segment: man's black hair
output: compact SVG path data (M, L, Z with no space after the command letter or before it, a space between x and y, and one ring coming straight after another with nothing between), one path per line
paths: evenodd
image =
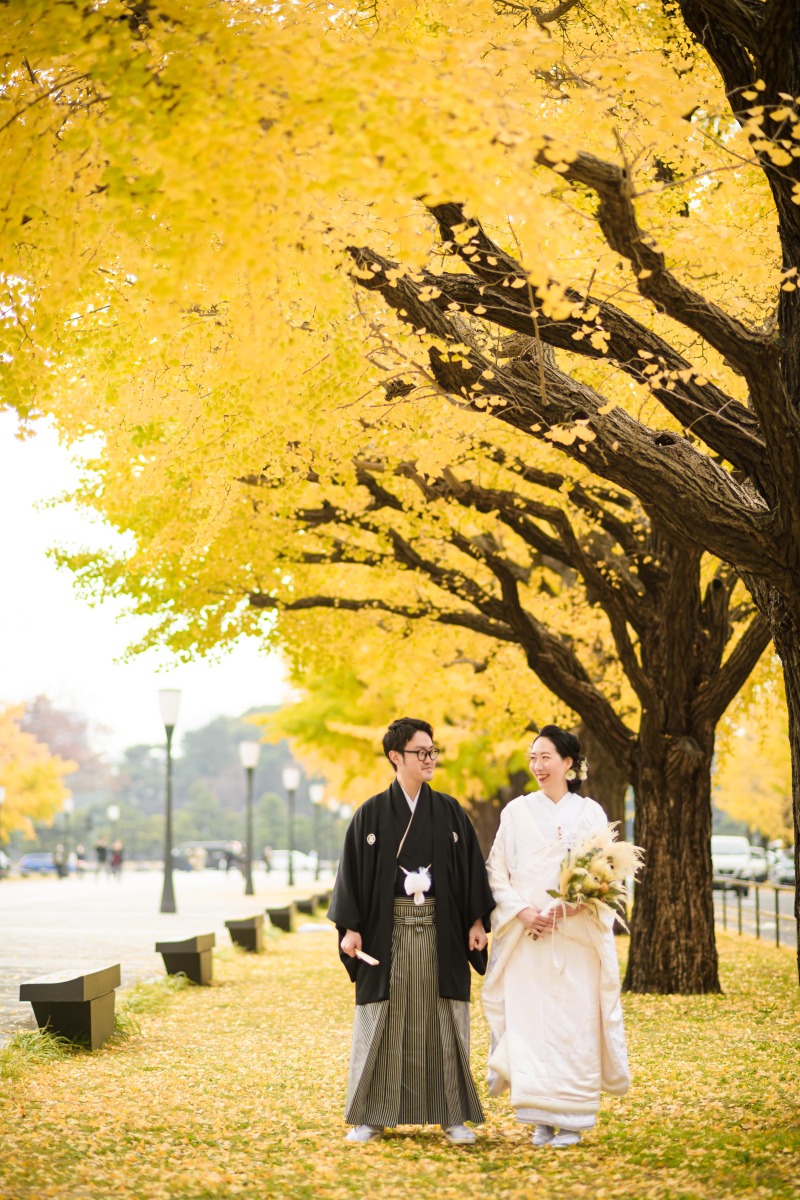
M417 732L424 732L433 739L433 730L431 725L426 721L414 718L404 717L392 722L384 735L382 742L385 755L389 757L390 751L402 751ZM396 771L396 765L392 763Z

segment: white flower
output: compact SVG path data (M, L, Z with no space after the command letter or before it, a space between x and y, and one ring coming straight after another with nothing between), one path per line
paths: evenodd
M570 782L578 779L582 782L586 780L588 776L588 763L586 759L582 759L578 772L573 768L569 769L565 776L566 780Z

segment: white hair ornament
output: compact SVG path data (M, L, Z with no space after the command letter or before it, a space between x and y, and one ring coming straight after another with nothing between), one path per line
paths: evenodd
M567 781L571 782L577 779L582 782L586 780L588 776L588 764L587 759L583 758L577 771L576 769L571 767L567 772L565 777Z

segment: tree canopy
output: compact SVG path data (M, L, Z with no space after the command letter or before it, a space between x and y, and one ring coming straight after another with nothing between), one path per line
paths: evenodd
M78 768L76 763L51 753L46 745L24 729L24 706L5 706L0 709L0 784L5 789L4 801L0 810L0 844L7 842L11 833L20 830L25 838L34 838L34 821L51 823L71 794L65 783L65 777Z
M223 639L229 626L264 628L250 596L254 570L267 602L296 585L281 556L281 524L304 503L310 475L333 487L364 457L411 462L427 488L449 469L465 439L511 437L521 460L538 468L557 450L570 464L571 486L594 487L599 477L635 496L655 531L644 566L670 583L683 552L731 563L756 599L785 665L796 778L800 764L800 634L797 469L800 338L797 273L800 262L800 12L787 0L605 1L596 12L568 0L550 10L501 1L343 6L181 2L9 6L0 154L11 187L0 226L4 271L2 394L27 419L48 411L73 443L94 434L82 497L128 534L125 552L100 564L100 586L120 591L155 616L155 633L187 654ZM655 721L657 695L643 707L668 791L692 790L709 733L684 687L680 722L672 731ZM660 824L665 806L654 803L642 825L654 897L672 891L669 862L708 856L704 825L694 822L694 843ZM274 554L254 561L238 520L244 502L275 519ZM689 639L657 643L679 674L704 655L701 621ZM215 597L202 589L215 556L227 562L227 590ZM506 354L506 334L521 334L536 352ZM94 564L74 562L91 585L99 580ZM631 640L628 673L636 674L637 647Z

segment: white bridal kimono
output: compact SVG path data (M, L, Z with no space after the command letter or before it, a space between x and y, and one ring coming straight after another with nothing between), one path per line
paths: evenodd
M601 1090L621 1096L630 1084L620 994L620 984L611 913L599 919L585 911L563 918L556 928L533 941L515 915L527 907L545 908L551 901L546 889L557 888L560 866L568 849L608 823L598 803L568 791L556 805L540 791L514 799L505 809L486 867L496 906L492 916L493 940L482 1000L490 1031L489 1092L496 1095L508 1090L519 1120L546 1123L562 1129L584 1130L595 1125Z

